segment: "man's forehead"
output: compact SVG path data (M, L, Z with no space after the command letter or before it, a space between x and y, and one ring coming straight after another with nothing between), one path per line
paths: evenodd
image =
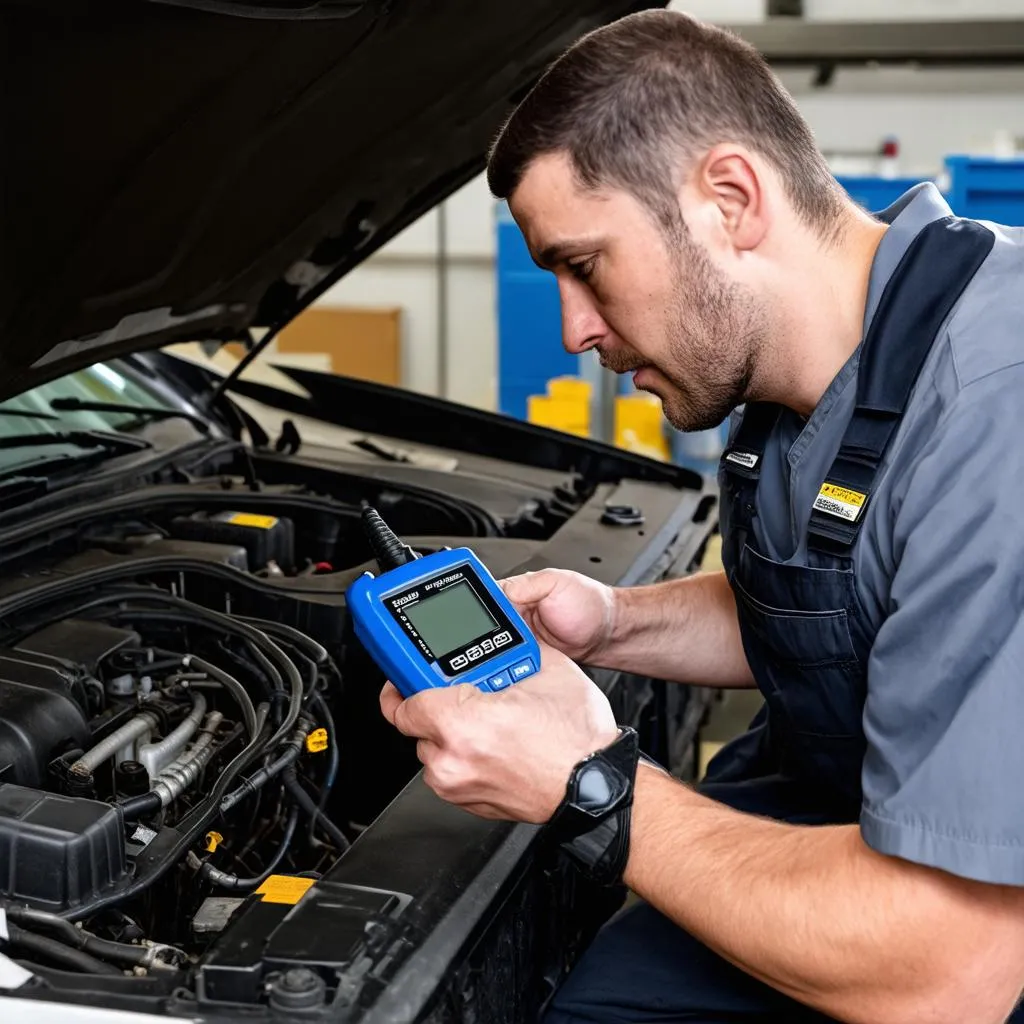
M611 194L603 190L593 190L581 186L566 153L552 153L536 157L527 168L519 184L509 198L509 207L532 252L538 255L560 244L595 232L595 217L601 212L608 210Z

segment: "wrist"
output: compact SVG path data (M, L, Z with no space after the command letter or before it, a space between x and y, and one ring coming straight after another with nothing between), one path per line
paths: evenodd
M610 743L594 751L576 764L569 776L564 797L548 823L547 832L583 873L601 885L614 885L620 882L628 859L631 806L640 753L637 733L632 727L620 727Z
M605 592L605 600L603 620L600 638L589 660L593 664L600 664L607 667L614 667L615 650L629 634L630 600L628 588L607 586Z

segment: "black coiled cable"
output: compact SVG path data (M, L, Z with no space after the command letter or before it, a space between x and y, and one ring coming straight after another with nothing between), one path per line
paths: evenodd
M368 504L362 506L362 523L367 539L381 572L385 572L414 560L418 557L411 547L403 543L384 521L378 512Z

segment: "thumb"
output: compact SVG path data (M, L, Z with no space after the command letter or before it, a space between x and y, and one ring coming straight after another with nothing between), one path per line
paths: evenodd
M539 603L552 594L558 583L557 575L547 570L541 570L510 577L500 581L500 585L506 596L516 605L525 606Z
M443 719L445 697L447 688L439 688L435 690L426 690L405 699L394 708L392 722L395 728L404 735L420 739L438 740L441 723Z

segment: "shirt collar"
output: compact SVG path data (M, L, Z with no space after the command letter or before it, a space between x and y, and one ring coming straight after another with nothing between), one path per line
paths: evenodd
M866 334L885 287L913 240L929 223L952 215L952 211L933 182L923 182L911 188L889 207L875 215L877 219L889 225L877 248L870 273L863 332Z

